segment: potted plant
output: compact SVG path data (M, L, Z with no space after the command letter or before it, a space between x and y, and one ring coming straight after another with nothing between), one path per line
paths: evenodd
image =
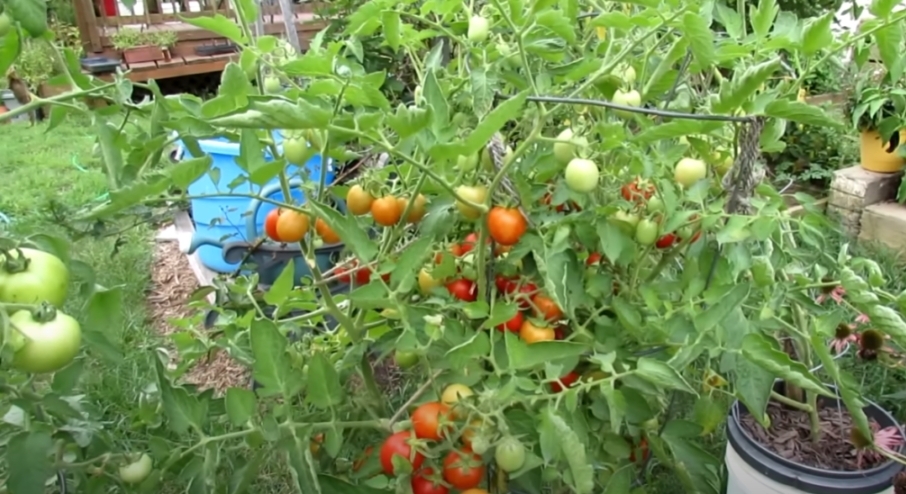
M176 31L168 30L154 32L149 35L150 41L155 45L161 48L165 61L170 61L172 55L170 50L177 44L178 38Z
M121 51L123 59L128 63L137 63L155 61L164 59L164 54L162 48L153 42L153 34L130 28L124 28L117 31L111 39L116 50Z
M903 468L903 432L896 420L886 411L862 395L860 385L839 366L835 357L851 344L858 348L854 357L871 364L892 364L896 360L893 345L906 343L906 324L893 306L898 298L883 291L881 270L873 260L849 258L845 246L838 256L805 270L805 253L819 247L808 240L796 248L792 229L785 225L783 238L787 245L783 250L769 248L754 264L752 280L765 291L764 310L740 340L741 359L736 361L738 399L731 408L727 428L726 463L729 477L727 494L754 494L759 492L865 494L890 493L895 477ZM768 266L777 266L776 276ZM826 378L818 377L819 368Z
M906 91L891 84L889 74L878 75L864 72L850 90L847 111L852 124L860 134L860 164L866 170L882 173L890 173L900 171L906 161L898 151L899 146L906 141L904 130L904 116L906 116Z

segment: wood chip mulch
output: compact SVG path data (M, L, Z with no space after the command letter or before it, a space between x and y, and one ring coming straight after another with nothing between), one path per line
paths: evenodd
M849 437L853 424L851 417L844 407L841 411L831 407L822 408L819 413L821 436L817 443L812 441L809 417L806 412L785 407L772 401L766 410L772 426L767 430L761 427L750 414L741 416L741 424L755 440L781 456L796 463L826 470L843 471L856 471L872 468L887 460L880 456L865 455L859 468L857 461L857 451L850 442Z
M159 241L155 243L154 261L152 267L152 282L147 295L148 313L155 329L163 336L168 336L183 329L171 324L173 320L196 315L197 309L188 307L188 300L199 285L189 265L186 255L181 252L176 241ZM201 361L186 374L184 381L204 389L214 388L220 394L230 387L247 387L249 383L249 371L222 351L214 354L212 358Z

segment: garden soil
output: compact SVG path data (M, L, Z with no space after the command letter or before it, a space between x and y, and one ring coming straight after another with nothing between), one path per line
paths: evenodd
M887 461L882 456L863 453L860 469L857 465L857 450L850 442L850 432L853 428L852 419L846 409L824 408L819 412L821 427L821 438L817 443L812 441L809 417L806 412L785 407L775 402L770 402L766 411L770 419L771 427L767 430L761 427L749 413L740 417L740 424L754 440L784 458L798 464L826 470L845 471L857 471L873 468Z
M188 306L188 302L192 294L199 286L186 257L179 249L177 241L157 241L155 245L151 287L147 297L148 311L155 329L162 335L166 336L182 330L172 324L173 320L197 315L198 311ZM214 389L219 393L223 393L228 387L249 387L250 375L246 368L221 351L192 368L184 378L185 382L195 385L202 389Z

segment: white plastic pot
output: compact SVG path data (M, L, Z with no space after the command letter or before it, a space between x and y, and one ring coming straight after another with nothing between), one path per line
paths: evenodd
M728 442L725 459L728 475L727 494L894 494L892 483L894 477L903 467L898 463L888 462L869 470L846 472L824 470L797 464L769 450L751 438L747 432L740 427L739 418L749 412L738 400L732 407L727 426ZM899 426L892 416L875 403L870 403L863 409L869 417L875 419L881 427ZM836 401L827 399L819 404L825 406L837 406Z

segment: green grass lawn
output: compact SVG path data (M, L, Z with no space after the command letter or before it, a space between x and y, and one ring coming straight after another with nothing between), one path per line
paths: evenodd
M153 368L154 348L163 343L150 327L145 314L145 292L150 280L153 243L151 239L153 231L147 227L129 230L118 242L112 238L79 240L73 247L73 256L95 267L99 283L108 287L122 287L122 327L108 329L119 341L123 354L120 361L109 361L90 354L85 357L82 390L104 415L105 427L115 442L111 447L121 451L144 449L146 436L132 426L141 391L155 381ZM67 122L48 133L46 123L30 127L26 124L13 124L0 127L0 210L12 222L8 224L0 223L0 228L22 235L37 233L66 233L51 212L50 204L56 203L64 209L78 207L95 200L106 192L106 184L99 160L91 154L94 140L84 122ZM862 382L869 396L893 412L902 421L906 421L906 372L885 370L878 366L847 358L844 365ZM906 274L901 263L888 253L875 249L869 252L884 268L890 280L890 289L896 293L906 287ZM657 468L646 487L648 494L681 494L682 488L669 472ZM264 473L259 481L260 492L275 493L290 492L287 473L277 466L274 471ZM719 430L709 442L712 453L722 459L724 441ZM67 312L78 314L85 300L76 295L71 298ZM691 406L680 411L679 415L689 417Z
M78 207L94 200L106 192L106 183L97 158L92 157L93 139L85 122L65 122L48 133L46 125L11 124L0 127L0 211L12 221L7 225L0 223L0 227L20 235L47 233L64 235L65 231L51 213L50 204L54 202L64 207ZM122 328L107 328L107 333L119 340L124 357L117 362L100 359L94 354L85 357L81 389L104 414L106 425L120 441L129 441L130 422L141 390L154 381L153 366L153 348L158 341L146 321L144 292L149 282L152 251L151 230L147 228L135 228L124 235L115 249L115 239L82 239L72 246L72 256L89 264L95 269L98 283L107 287L119 286L122 290ZM84 299L73 293L67 305L67 312L80 315ZM144 445L122 442L115 447L122 449L139 449Z

